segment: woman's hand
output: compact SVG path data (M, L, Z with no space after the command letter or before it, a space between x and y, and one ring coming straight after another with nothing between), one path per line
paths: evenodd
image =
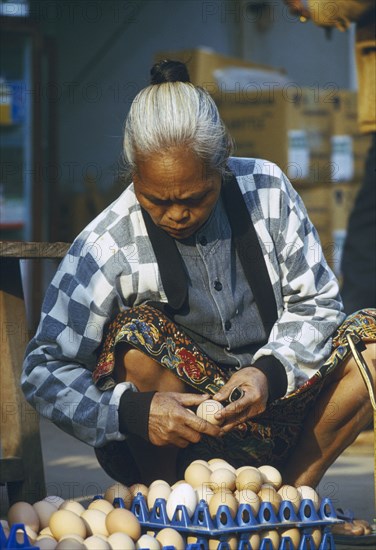
M209 398L208 394L201 395L188 393L166 392L157 392L152 399L149 416L149 439L152 444L159 446L172 445L183 448L192 443L197 443L201 438L202 434L206 434L214 437L220 436L222 432L221 428L210 423L198 417L190 411L187 407L196 407L202 402Z
M238 425L242 423L265 410L268 398L268 383L265 374L261 371L253 367L246 367L233 374L228 382L212 398L218 401L227 401L233 389L237 387L243 389L244 395L234 402L229 404L221 411L214 416L221 421L221 426L224 432L228 432Z

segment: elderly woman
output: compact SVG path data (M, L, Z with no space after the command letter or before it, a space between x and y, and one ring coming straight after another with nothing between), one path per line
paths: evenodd
M264 160L230 157L231 142L214 103L206 91L191 84L184 64L167 60L152 68L152 84L140 92L133 102L125 125L124 154L134 182L77 237L48 289L37 334L28 346L21 385L29 402L63 430L95 447L100 464L115 479L128 484L162 477L173 482L193 458L223 457L235 466L273 464L281 469L285 482L316 486L329 466L370 421L372 411L367 389L350 351L349 333L360 347L374 385L375 371L376 311L365 310L345 319L336 281L324 258L319 240L299 196L277 166ZM216 426L191 413L210 396L224 405Z

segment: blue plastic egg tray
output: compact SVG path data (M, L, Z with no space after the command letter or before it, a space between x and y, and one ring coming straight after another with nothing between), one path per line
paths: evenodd
M238 550L253 550L248 540L251 534L265 530L284 529L296 527L301 531L301 540L297 549L289 538L282 538L278 550L335 550L335 544L331 532L331 528L334 524L343 523L337 516L330 500L326 498L322 500L319 510L316 511L313 502L308 499L302 501L297 514L290 501L282 501L277 514L269 502L262 502L258 514L254 515L249 504L240 504L236 517L232 518L229 508L225 505L220 506L215 517L211 518L207 503L201 499L191 519L185 506L181 505L177 506L173 517L170 521L167 514L165 499L157 499L150 512L143 496L139 493L133 501L131 510L138 519L144 531L158 531L166 527L171 527L181 533L183 537L192 536L197 537L197 542L186 546L185 550L209 550L208 542L211 537L220 541L216 550L231 550L227 540L235 534L239 537ZM24 543L16 542L16 529L24 529L24 524L17 524L13 526L7 539L0 524L0 549L12 549L37 550L38 546L31 546L24 530ZM311 533L314 528L320 528L322 532L322 539L318 548L315 547ZM272 542L264 537L258 550L273 550ZM114 505L120 507L126 507L121 499L115 499ZM182 550L176 549L172 546L165 546L162 550Z

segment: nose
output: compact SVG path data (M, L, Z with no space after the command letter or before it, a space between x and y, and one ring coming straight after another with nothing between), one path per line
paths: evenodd
M190 216L189 211L184 205L174 204L169 208L168 213L168 218L175 223L179 223L179 224L187 222Z

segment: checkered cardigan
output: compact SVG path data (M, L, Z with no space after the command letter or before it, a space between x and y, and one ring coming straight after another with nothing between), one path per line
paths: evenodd
M86 227L73 243L47 290L37 331L27 348L22 377L22 387L27 400L42 414L67 432L97 448L110 441L125 439L119 431L118 404L123 391L138 391L131 383L120 383L112 389L101 391L93 384L92 376L104 329L119 311L148 301L167 302L154 252L149 239L139 204L131 184L122 195ZM331 336L344 318L336 280L324 258L317 233L308 218L304 205L286 177L275 164L258 159L231 158L228 165L235 176L250 214L263 254L277 305L278 319L271 331L268 342L255 353L254 360L264 355L275 355L287 370L288 394L314 374L328 356L331 349Z

